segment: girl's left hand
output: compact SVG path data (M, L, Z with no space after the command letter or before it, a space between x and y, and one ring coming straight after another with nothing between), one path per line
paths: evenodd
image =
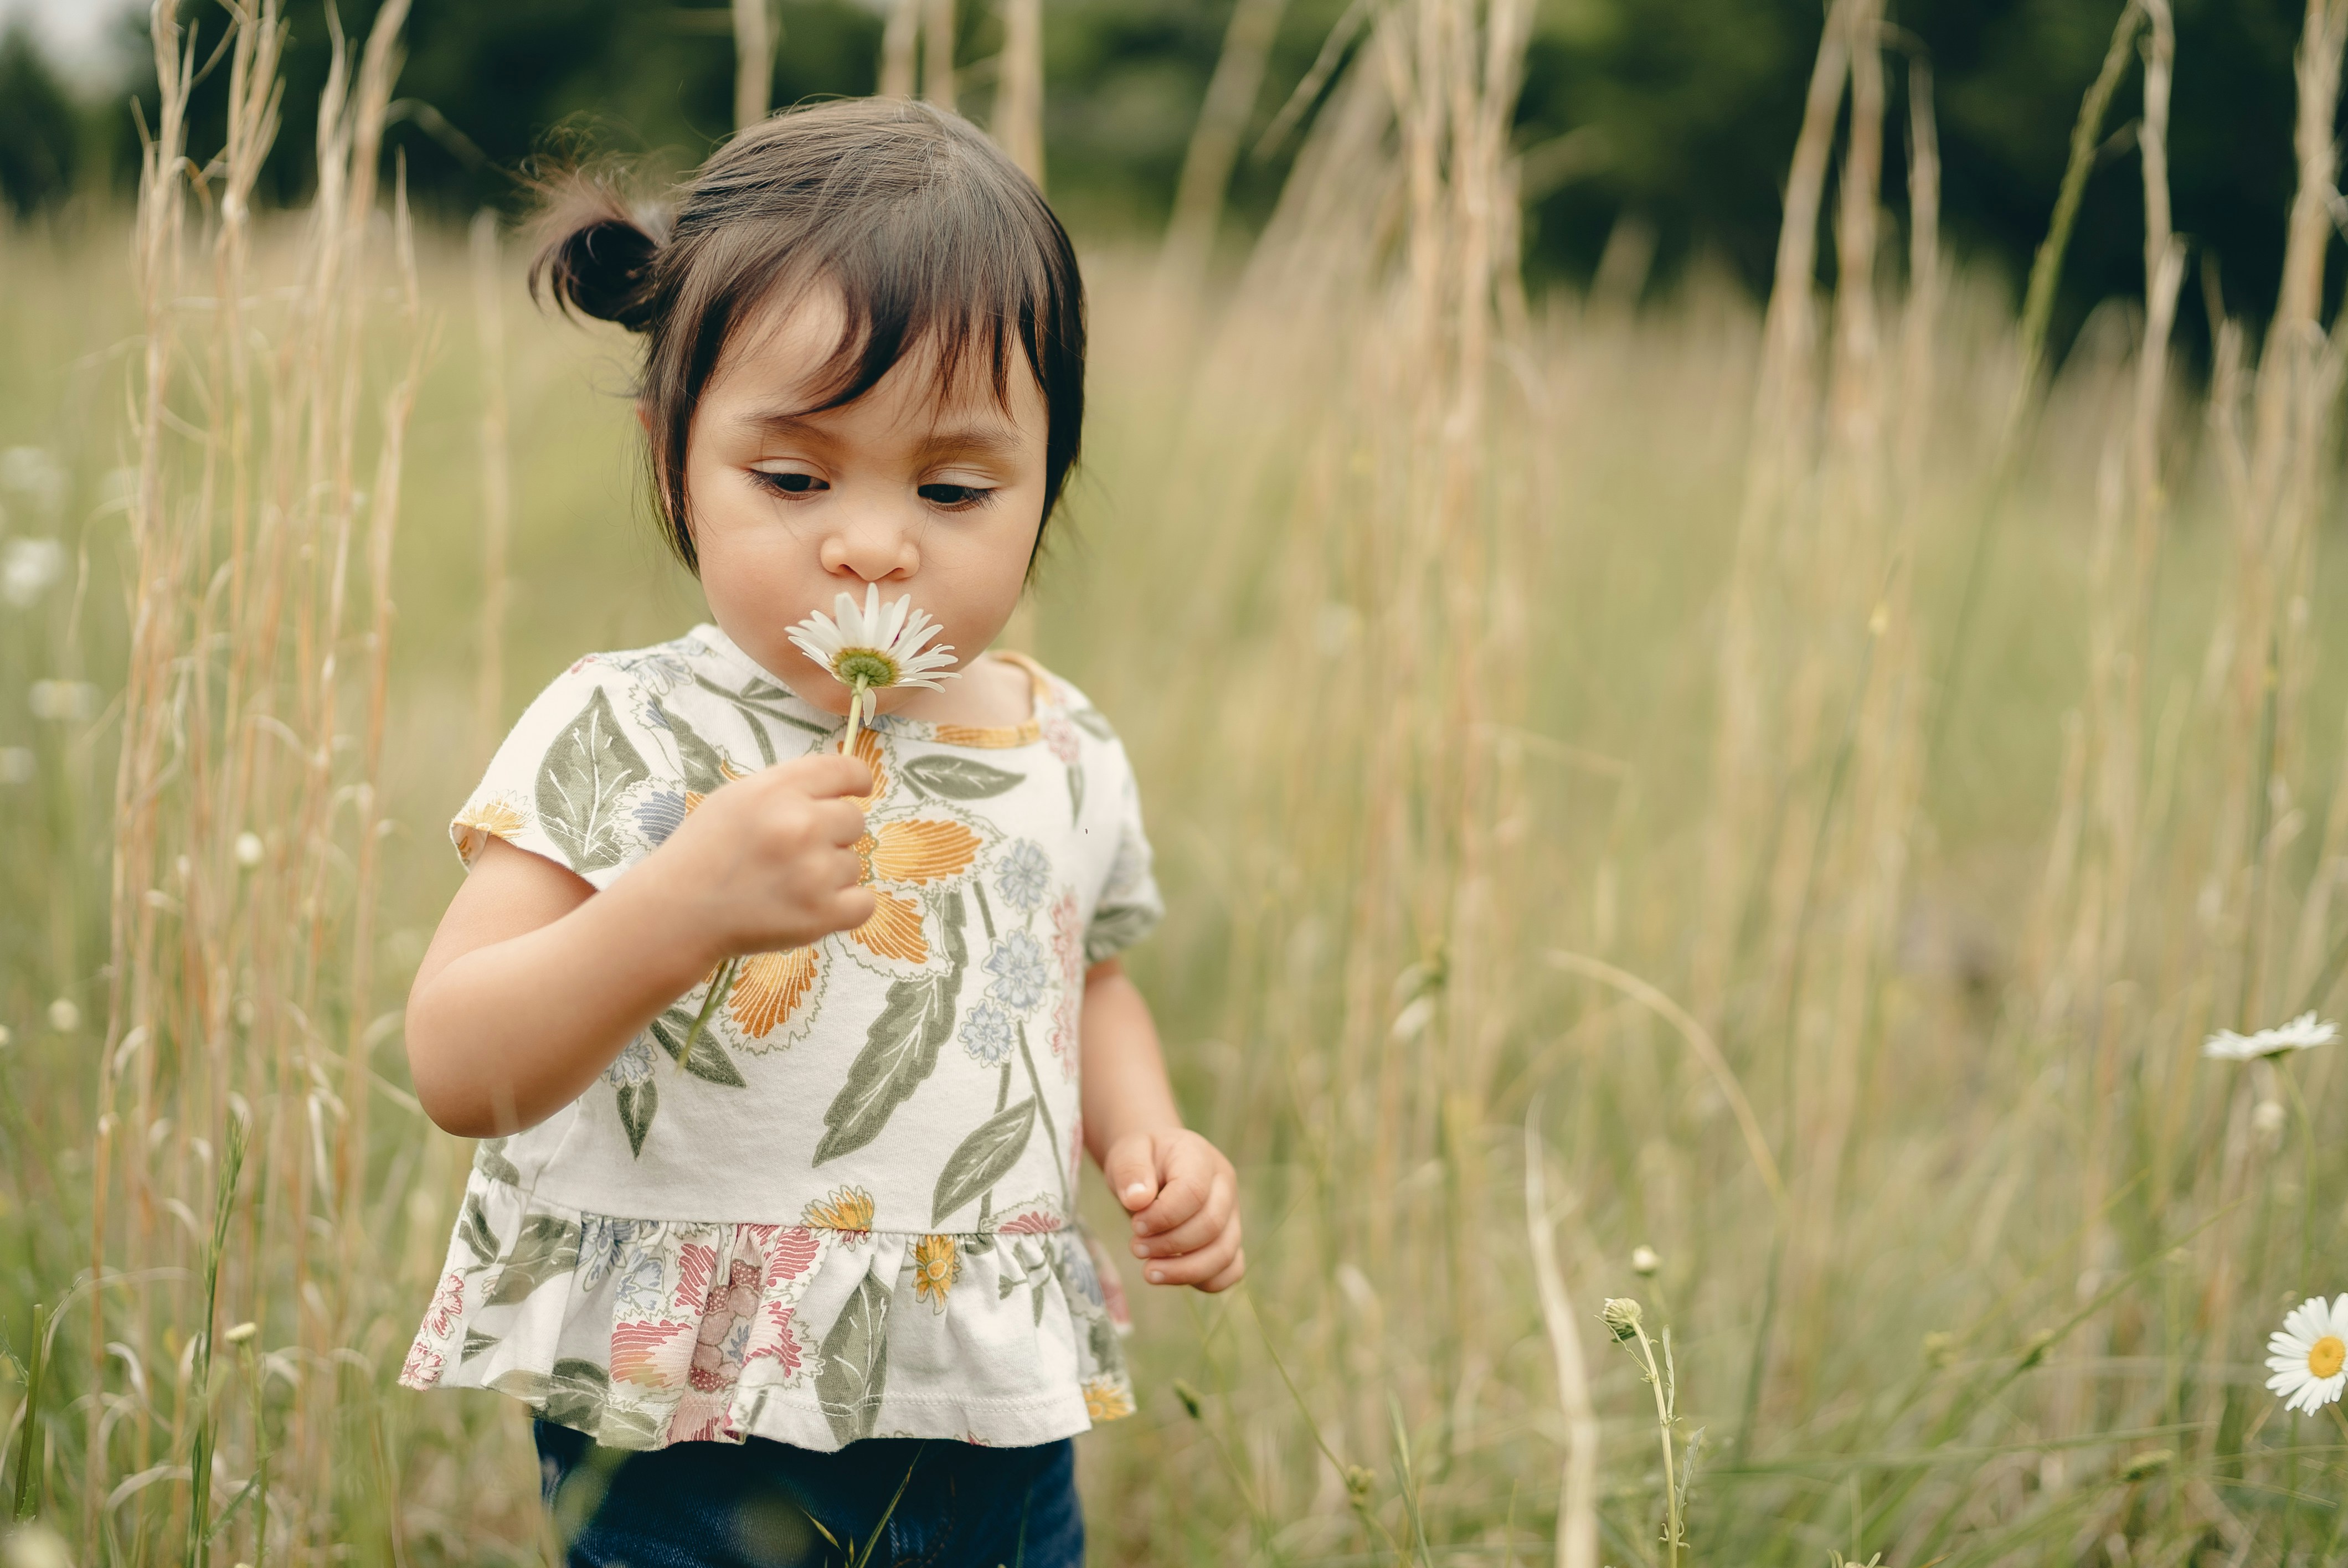
M1190 1285L1213 1294L1238 1283L1245 1273L1234 1166L1217 1148L1195 1132L1176 1130L1128 1134L1111 1146L1102 1163L1103 1173L1121 1203L1133 1216L1133 1254L1146 1261L1145 1276L1155 1285Z

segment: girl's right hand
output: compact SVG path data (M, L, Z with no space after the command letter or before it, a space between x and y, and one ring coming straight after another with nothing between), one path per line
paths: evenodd
M860 801L874 788L871 772L862 760L829 753L776 764L707 794L641 869L658 869L664 893L681 918L680 934L715 962L735 956L807 946L834 932L856 928L872 917L877 897L861 883L861 860L855 847L866 832Z

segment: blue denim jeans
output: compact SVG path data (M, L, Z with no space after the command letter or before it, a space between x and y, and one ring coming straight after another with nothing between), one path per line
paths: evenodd
M868 1439L834 1452L809 1451L755 1437L739 1445L695 1440L641 1453L602 1449L582 1433L541 1421L534 1424L544 1495L565 1546L568 1568L847 1568L879 1536L866 1563L882 1568L1081 1568L1085 1548L1071 1440L1032 1448L990 1448L950 1440Z

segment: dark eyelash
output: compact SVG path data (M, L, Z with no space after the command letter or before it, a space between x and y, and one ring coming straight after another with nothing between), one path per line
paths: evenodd
M935 484L917 487L917 492L924 501L945 509L956 511L969 509L990 503L995 493L993 487L961 485ZM953 490L962 492L961 498L952 501L938 500L928 493L933 490Z
M814 476L795 472L779 472L752 469L750 473L756 481L772 493L786 498L801 498L829 488L828 484ZM807 484L802 487L794 488L782 482L790 479L806 480Z

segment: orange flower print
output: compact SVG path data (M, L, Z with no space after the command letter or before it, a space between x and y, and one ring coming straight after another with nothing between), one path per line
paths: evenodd
M1082 1388L1089 1419L1095 1421L1113 1420L1131 1415L1135 1409L1129 1395L1120 1381L1106 1377L1096 1377L1083 1380Z
M932 1300L933 1311L942 1314L945 1309L947 1293L961 1273L961 1261L954 1238L949 1235L926 1235L916 1243L913 1251L916 1297Z
M874 1200L870 1193L859 1186L836 1188L823 1199L811 1202L805 1206L802 1217L807 1226L838 1231L860 1239L869 1235L871 1228L874 1212Z
M859 804L868 813L868 831L854 846L860 864L860 882L876 893L876 911L865 924L845 935L850 944L888 966L925 967L932 958L921 889L969 875L983 845L980 834L958 819L942 815L892 815L880 809L891 783L881 743L873 730L860 732L855 751L874 773L875 789ZM756 955L742 962L725 1009L749 1045L788 1044L811 1021L825 968L839 949L829 944Z
M489 836L511 840L525 828L528 820L520 807L508 797L495 797L469 806L451 824L461 860L469 867L478 857Z

